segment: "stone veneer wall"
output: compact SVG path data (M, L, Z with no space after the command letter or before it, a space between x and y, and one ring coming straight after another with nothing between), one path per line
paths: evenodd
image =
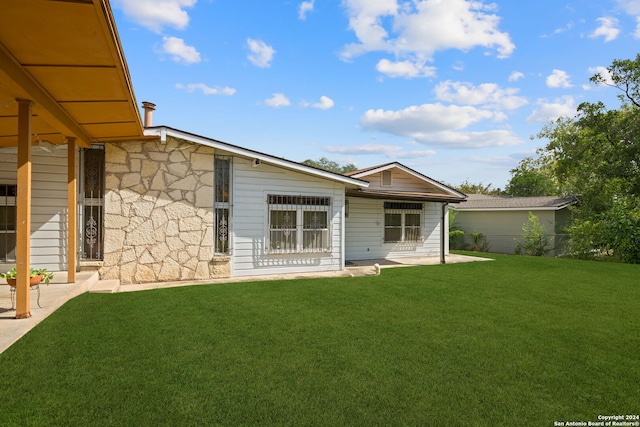
M195 280L229 276L228 260L212 262L213 252L214 214L213 210L214 172L214 149L169 138L165 145L157 141L138 141L105 145L106 165L104 260L100 273L102 279L118 279L124 284L164 281Z

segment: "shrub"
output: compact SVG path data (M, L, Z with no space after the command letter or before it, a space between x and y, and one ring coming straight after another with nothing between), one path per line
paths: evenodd
M530 212L529 213L527 222L523 224L522 231L521 240L515 239L518 243L515 250L515 254L522 255L543 256L549 253L552 248L550 239L546 232L544 225L540 224L538 217Z

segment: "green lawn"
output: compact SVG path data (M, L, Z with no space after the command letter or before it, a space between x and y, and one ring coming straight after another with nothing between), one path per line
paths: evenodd
M119 294L85 294L69 302L0 356L0 377L4 391L0 406L0 425L322 425L553 426L555 421L597 421L598 415L635 414L640 413L640 266L513 256L492 256L497 261L389 269L374 277L255 282L187 287Z

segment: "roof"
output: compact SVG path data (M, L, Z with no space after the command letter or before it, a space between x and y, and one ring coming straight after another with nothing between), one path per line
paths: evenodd
M155 126L145 128L144 134L147 136L159 137L161 141L166 141L167 136L181 139L231 153L240 156L253 159L262 162L321 178L343 183L349 187L358 188L366 188L369 184L365 181L303 164L257 151L245 148L188 132L166 126Z
M460 197L436 193L420 192L397 191L360 189L361 190L351 190L346 192L347 196L357 197L361 197L381 199L398 200L431 201L456 203L465 202Z
M0 19L0 147L16 146L18 130L18 106L16 99L32 100L32 131L34 144L44 141L54 144L64 144L67 137L75 137L79 145L87 146L91 143L131 139L143 137L143 128L130 77L110 6L107 0L2 0Z
M428 191L422 192L391 190L375 189L360 190L356 193L352 192L347 194L353 196L410 200L440 201L457 203L465 201L466 195L446 185L408 167L398 162L391 162L389 163L375 166L346 173L345 175L355 178L364 179L368 176L376 174L389 169L398 169L426 183L430 187L435 188L436 191Z
M454 209L461 211L490 211L513 210L560 210L577 203L578 199L574 196L566 197L549 196L529 197L498 196L490 195L481 195L473 194L468 196L467 201L464 205L456 206Z

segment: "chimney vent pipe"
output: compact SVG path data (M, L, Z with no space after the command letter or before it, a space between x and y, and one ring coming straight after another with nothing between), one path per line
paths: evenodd
M153 126L152 125L152 120L153 112L155 109L156 105L150 102L144 101L143 100L142 104L144 111L144 126L145 128Z

